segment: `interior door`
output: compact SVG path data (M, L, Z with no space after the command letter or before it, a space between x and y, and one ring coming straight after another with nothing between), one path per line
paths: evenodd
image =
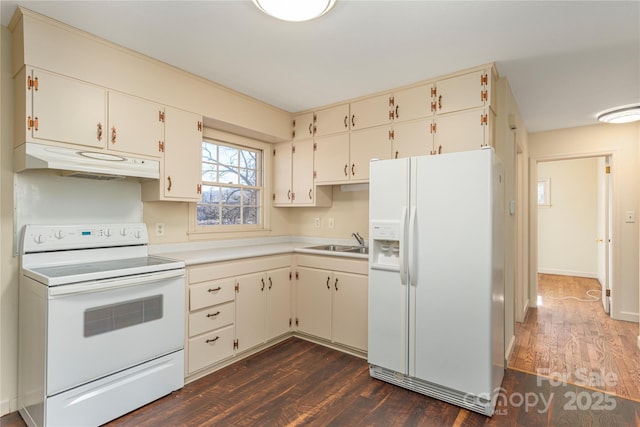
M609 174L607 174L608 158L602 157L597 159L597 163L598 171L597 175L598 179L597 204L597 235L596 239L597 245L597 276L601 286L602 294L601 299L605 313L609 313L609 299L606 295L609 281L609 258L608 256L609 242L608 206L609 202Z

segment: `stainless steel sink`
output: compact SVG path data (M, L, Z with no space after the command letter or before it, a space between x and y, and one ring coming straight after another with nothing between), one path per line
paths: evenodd
M323 245L308 247L306 249L320 250L324 251L339 252L358 253L363 254L368 254L368 248L364 247L356 246L342 245L331 244L327 245Z

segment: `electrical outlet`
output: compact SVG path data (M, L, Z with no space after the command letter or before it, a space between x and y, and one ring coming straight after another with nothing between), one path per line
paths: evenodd
M155 226L155 235L158 236L163 236L165 231L165 224L163 223L156 223Z
M314 220L314 228L320 228L321 224L320 222L320 218L319 217L315 217Z
M329 217L328 220L328 228L330 229L334 229L335 224L334 219L333 217Z
M625 214L625 222L628 223L635 223L636 221L636 215L635 211L626 211Z

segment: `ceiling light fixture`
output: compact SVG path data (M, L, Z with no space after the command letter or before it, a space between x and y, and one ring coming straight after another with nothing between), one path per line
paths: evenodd
M314 19L321 16L330 10L334 5L336 0L253 0L253 2L260 10L269 15L282 20L294 22L300 22Z
M632 105L629 105L618 107L604 111L598 114L597 119L602 122L619 124L620 123L627 123L640 120L640 104L636 104Z

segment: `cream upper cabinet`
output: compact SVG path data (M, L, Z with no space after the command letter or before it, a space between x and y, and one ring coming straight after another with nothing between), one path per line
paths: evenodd
M344 181L348 181L350 172L349 169L350 165L349 154L349 133L344 133L323 137L315 138L316 149L314 163L316 174L316 184L323 183L334 183Z
M351 182L358 181L369 181L369 164L372 159L382 160L391 158L391 130L389 126L379 126L358 131L351 132L350 142L350 161L348 169L349 179Z
M350 111L349 104L340 105L320 110L315 113L315 136L319 137L349 131L350 127L349 125L350 121L349 112Z
M431 132L431 126L434 121L430 118L398 123L394 123L392 133L392 158L398 158L432 154L433 148L433 135Z
M435 124L437 126L434 139L434 150L438 153L447 153L461 151L476 150L489 145L493 145L493 131L495 124L494 112L488 108L481 108L437 117Z
M273 191L272 200L274 206L330 206L332 202L332 195L329 189L316 187L314 181L314 141L309 139L275 144L273 150Z
M435 83L435 87L433 101L435 104L437 114L443 114L490 105L495 98L493 93L494 89L493 81L493 70L478 70L468 73L440 80Z
M431 83L418 86L397 91L393 93L391 109L393 114L393 121L398 122L414 120L420 118L424 118L433 115L432 106L432 98L431 93L433 86Z
M293 126L292 139L296 140L312 138L314 134L315 117L314 113L306 113L294 116L293 121Z
M288 205L292 203L292 159L293 145L291 141L274 144L272 151L273 157L273 185L272 201L275 206L284 205Z
M339 272L334 272L332 279L333 302L332 307L332 341L345 345L366 351L367 350L368 324L368 277L364 275Z
M201 175L202 117L193 113L165 106L164 138L163 142L164 156L161 162L161 175L159 180L147 181L142 184L142 195L143 201L161 200L186 201L199 201L201 197Z
M372 97L350 103L350 110L351 116L350 120L351 130L357 130L366 128L390 123L393 119L394 113L392 109L393 101L391 94L385 94Z
M117 151L154 157L162 157L163 126L164 106L150 101L114 92L108 92L108 148Z
M106 120L106 89L45 71L25 67L15 81L15 93L16 146L27 141L45 143L49 141L67 143L90 147L103 148L107 139Z

